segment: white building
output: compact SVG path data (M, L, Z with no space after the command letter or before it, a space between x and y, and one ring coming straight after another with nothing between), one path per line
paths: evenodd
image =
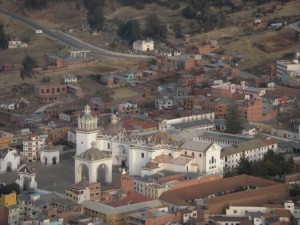
M276 63L276 79L280 82L285 85L296 86L300 86L300 64L298 59L294 59L296 60L277 60Z
M16 181L16 182L20 187L21 190L24 191L34 190L37 189L37 183L35 180L35 174L36 176L34 169L27 163L26 163L22 165L17 169L18 174L18 178Z
M20 163L20 156L16 149L10 148L6 148L4 149L0 149L0 173L6 172L15 171Z
M174 105L174 99L172 98L167 96L163 96L163 97L156 98L155 101L155 108L159 109L157 110L169 109L173 107Z
M77 83L77 77L74 75L65 75L67 76L63 76L63 82L67 84L72 83Z
M19 104L14 101L10 100L3 100L5 101L0 101L0 108L7 110L13 110L17 108L19 108Z
M13 40L15 41L9 41L8 49L9 48L19 48L28 47L28 44L21 41Z
M227 147L223 148L221 154L221 159L222 157L224 167L229 169L237 167L240 159L243 154L245 154L245 158L246 156L250 162L255 162L261 160L268 150L272 150L272 151L276 152L278 148L277 142L272 140L262 139L255 139L257 140L253 140L240 143L240 144Z
M167 125L165 121L159 125L159 131L154 131L133 135L129 135L124 131L116 135L106 134L102 133L97 127L97 117L92 115L89 106L85 106L85 111L83 116L78 118L78 127L76 130L76 139L75 176L75 182L79 182L84 175L89 179L89 182L97 182L98 173L100 168L104 169L106 183L111 181L111 166L116 165L129 170L129 174L135 176L142 176L154 174L162 170L169 170L177 172L185 172L187 171L209 173L207 174L223 173L223 168L221 158L221 146L211 143L207 144L200 142L186 141L186 143L175 139L167 130ZM88 170L88 175L84 174L84 170Z
M39 150L43 149L45 145L45 138L44 136L40 136L36 134L31 134L29 140L27 140L23 141L23 157L24 159L30 161L28 162L33 162L37 161L39 154Z
M152 40L138 40L134 42L133 43L133 49L137 51L153 51L154 49L154 41Z
M58 149L54 147L52 143L48 143L48 144L44 149L40 150L40 159L42 163L42 164L47 165L52 165L59 164L59 151Z

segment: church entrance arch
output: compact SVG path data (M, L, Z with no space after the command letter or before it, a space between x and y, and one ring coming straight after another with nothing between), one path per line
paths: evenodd
M54 166L57 162L57 159L58 158L54 157L52 159L52 163Z
M121 162L121 167L122 169L126 169L126 161L123 159Z
M30 178L28 177L24 177L23 180L23 187L20 187L24 190L22 191L29 191L30 189Z
M118 145L118 158L119 164L122 170L123 168L126 169L127 167L127 151L126 147L122 145Z
M103 163L99 165L97 169L97 182L102 183L107 183L108 181L108 168L106 164Z
M47 157L43 157L43 162L46 166L48 162L48 158Z
M7 172L11 172L12 170L12 163L10 162L7 163L7 169L6 167Z
M88 167L84 164L80 164L78 168L79 180L80 181L83 179L85 179L89 181L89 171Z

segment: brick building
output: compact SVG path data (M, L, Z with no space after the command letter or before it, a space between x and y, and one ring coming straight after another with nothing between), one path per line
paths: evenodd
M236 104L238 108L239 114L241 119L246 120L249 122L258 122L270 120L276 118L278 113L275 109L271 108L267 111L264 107L263 101L261 99L249 100L240 100L234 101L230 99L224 98L220 98L213 100L203 97L201 97L199 101L199 105L204 111L209 112L215 112L216 119L223 119L226 117L227 111L229 108Z
M194 79L192 75L191 74L187 74L185 75L181 75L180 80L179 78L177 82L179 86L184 87L191 87L193 83Z
M55 101L59 101L61 98L61 96L66 94L67 93L67 89L66 85L64 85L57 83L41 83L43 84L36 85L35 88L35 96L37 97L39 102L42 103L47 104Z

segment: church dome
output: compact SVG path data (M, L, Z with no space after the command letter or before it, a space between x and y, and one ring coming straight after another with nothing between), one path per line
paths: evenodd
M158 163L156 163L151 161L147 163L144 168L149 169L154 169L158 168Z
M150 137L150 142L154 144L155 145L166 144L170 144L173 140L172 136L168 133L168 132L160 130L158 132Z
M75 158L86 160L92 161L95 160L99 160L104 159L111 158L111 153L108 151L102 151L98 149L95 147L91 147L91 148L82 153Z
M49 142L45 149L47 151L54 151L55 149L54 144L53 146L52 142Z

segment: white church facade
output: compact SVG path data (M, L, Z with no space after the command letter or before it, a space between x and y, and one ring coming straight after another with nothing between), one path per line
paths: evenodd
M76 130L76 143L75 170L75 182L79 182L84 176L91 182L96 182L99 167L104 168L105 178L105 182L111 182L112 170L112 166L119 166L126 169L129 174L135 176L144 176L153 174L163 170L171 170L175 172L198 172L208 174L223 173L223 165L220 157L221 151L221 147L216 144L209 144L201 142L176 140L167 130L167 124L164 122L160 124L158 131L139 135L128 135L125 130L115 135L101 133L97 126L98 120L97 116L92 115L90 108L87 104L83 117L78 117L78 127ZM88 169L88 174L84 175L83 168Z
M0 173L15 171L20 163L20 156L17 150L13 148L7 148L3 149L0 149Z

